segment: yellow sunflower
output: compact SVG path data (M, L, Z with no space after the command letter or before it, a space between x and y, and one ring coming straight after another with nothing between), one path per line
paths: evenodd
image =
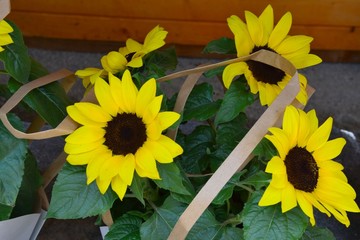
M171 163L175 157L183 153L183 149L175 142L161 133L179 119L178 113L168 111L160 112L162 95L156 97L156 79L150 79L138 90L132 80L129 70L125 70L121 80L109 72L109 83L100 78L96 80L94 88L95 94L99 104L84 102L77 103L67 108L69 116L75 121L82 125L65 139L66 143L64 149L68 155L67 160L72 165L86 165L87 185L95 180L101 193L105 193L110 185L122 200L127 188L132 182L134 171L141 177L147 177L153 179L160 179L156 164L156 161L160 163Z
M94 68L88 68L81 70L79 70L74 74L83 79L83 85L87 87L90 83L94 85L94 80L99 78L97 76L91 77L94 75L98 75L105 76L109 73L115 74L123 71L129 67L134 68L139 68L143 66L143 62L142 58L147 54L165 45L165 39L168 32L161 27L156 25L147 35L144 40L144 44L139 43L131 38L127 39L126 46L119 49L119 51L112 51L107 54L101 58L101 64L104 69Z
M13 43L13 41L9 33L13 32L13 28L4 20L1 20L0 23L0 52L4 51L5 49L1 46L4 46Z
M273 9L269 4L259 17L248 11L245 11L246 24L238 17L233 15L227 19L228 25L233 33L238 57L248 55L263 49L277 53L288 60L298 69L320 64L321 60L317 55L310 54L310 42L314 39L310 37L302 35L290 36L288 34L292 24L292 16L289 11L281 18L274 28L274 22ZM235 76L244 74L250 87L250 91L254 94L259 93L260 103L263 105L270 105L276 97L290 80L290 76L283 71L268 65L252 60L231 64L226 67L223 73L223 81L226 88L228 89ZM301 88L297 98L301 104L305 105L308 99L306 91L307 80L304 75L300 74L299 77Z
M315 221L313 211L313 206L329 216L334 215L337 220L347 226L350 224L346 211L353 212L360 212L359 208L354 200L356 196L354 189L348 184L347 179L343 172L343 166L339 163L332 160L340 154L346 142L344 138L337 138L332 140L328 140L332 127L332 117L328 118L321 126L318 126L318 121L315 110L312 110L307 113L290 105L286 110L284 114L282 129L273 127L268 130L273 134L265 137L271 141L276 148L279 155L272 158L268 163L265 171L272 174L272 179L259 203L260 206L267 206L276 204L281 202L282 213L294 208L298 203L302 210L310 219L311 224L314 225Z

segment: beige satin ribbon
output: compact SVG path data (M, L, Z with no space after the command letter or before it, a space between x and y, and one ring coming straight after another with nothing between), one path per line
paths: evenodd
M8 0L0 0L0 21L6 17L10 12L10 1Z

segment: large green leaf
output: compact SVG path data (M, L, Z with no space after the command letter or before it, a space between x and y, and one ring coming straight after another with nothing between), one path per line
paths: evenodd
M168 197L162 206L155 209L155 213L144 223L142 225L140 229L141 239L146 240L150 240L167 239L173 227L182 213L185 209L187 205L176 201L172 197ZM217 221L212 213L207 209L198 220L189 233L187 239L191 240L196 239L241 239L243 233L237 229L228 226Z
M315 226L313 227L309 226L306 230L301 238L301 240L334 240L336 239L332 232L329 229Z
M229 38L223 37L222 38L209 42L203 50L203 53L208 53L227 54L235 54L237 53L234 40Z
M34 110L47 122L54 127L58 125L67 115L66 108L71 103L66 94L64 90L57 81L40 88L35 89L29 93L25 96L24 101L28 106ZM40 65L36 62L32 61L32 65L31 71L30 80L34 80L47 74L47 71ZM19 82L14 79L9 79L8 86L11 91L14 92L24 84Z
M241 181L240 184L250 185L254 187L255 187L255 189L259 190L263 187L268 185L270 182L271 178L271 174L267 173L264 172L259 170L254 174Z
M33 213L36 208L39 207L39 199L38 190L42 183L42 178L39 170L37 164L36 158L32 155L30 151L29 151L25 160L25 169L19 193L16 200L16 205L12 211L11 218Z
M245 111L246 107L254 102L254 96L248 91L246 86L243 82L239 81L233 81L230 87L226 92L219 110L215 118L215 124L225 123L230 121L237 117L240 113Z
M181 156L180 164L186 173L198 174L201 173L208 163L206 158L208 149L214 145L214 133L212 128L208 126L202 125L196 127L192 133L185 137L185 142L183 145L184 152Z
M15 138L4 126L0 121L0 140L1 144L0 151L0 204L5 205L12 208L15 204L21 184L24 172L24 163L26 158L27 148L27 141ZM8 117L10 122L18 129L22 130L22 122L11 114L9 114ZM6 210L4 215L0 211L0 218L3 219L10 213Z
M31 64L30 58L28 52L28 50L24 43L22 33L15 24L7 20L7 22L11 25L14 30L10 35L13 40L13 43L2 47L6 50L0 52L0 58L4 63L4 67L8 74L18 81L22 83L26 83L28 81L30 72Z
M240 172L235 173L229 181L229 182L225 184L225 185L217 195L213 201L212 202L213 204L220 205L224 204L225 202L226 201L232 197L234 189L236 185L239 180L240 176L243 175L244 172L242 171Z
M139 201L144 205L145 205L144 196L144 190L145 190L148 183L148 179L139 177L137 173L135 171L134 173L133 180L131 186L129 187L132 192Z
M213 97L213 86L207 83L203 83L194 87L194 88L190 94L188 99L185 105L183 116L183 121L193 120L204 121L210 118L215 115L220 106L221 102L220 100L214 102Z
M306 215L297 207L285 213L282 213L280 204L274 205L275 206L261 207L257 205L263 193L262 191L258 191L254 192L244 207L242 215L244 228L244 237L249 240L256 239L283 240L299 239L303 234L308 225L309 221Z
M83 166L73 166L67 163L66 162L59 174L53 188L49 210L47 216L48 218L69 219L83 218L100 214L102 214L110 209L117 197L115 193L109 188L107 192L103 195L99 191L95 181L88 185L86 183L86 168Z
M127 214L125 214L116 220L112 226L110 227L109 231L105 236L105 240L141 240L140 235L140 227L142 223L142 219L139 217Z
M157 166L161 179L162 180L154 180L154 181L159 187L179 194L190 195L191 195L190 190L186 189L186 188L183 183L183 178L181 173L178 167L175 163L169 163L167 164L158 164Z

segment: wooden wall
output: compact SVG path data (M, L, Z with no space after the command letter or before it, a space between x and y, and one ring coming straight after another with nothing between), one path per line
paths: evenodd
M275 0L271 1L259 0L254 1L244 0L98 0L11 0L12 11L8 18L14 21L22 30L25 36L29 38L40 39L73 40L77 41L122 42L129 37L142 40L148 31L158 24L169 31L167 42L184 46L203 46L212 40L225 36L232 37L232 34L227 26L226 18L234 13L244 20L244 10L249 10L258 15L270 1L274 9L276 22L286 11L292 12L293 20L292 35L303 34L311 36L315 39L311 48L316 50L349 51L360 51L360 0Z

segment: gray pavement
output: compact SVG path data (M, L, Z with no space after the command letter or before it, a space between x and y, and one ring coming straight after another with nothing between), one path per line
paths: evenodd
M350 174L349 180L359 194L360 192L360 181L358 174L360 167L359 149L360 127L360 63L321 63L323 64L300 71L308 78L309 84L315 88L316 92L310 100L306 109L316 109L321 122L331 115L334 119L334 127L337 129L335 134L342 134L339 130L340 128L353 133L355 138L349 137L346 152L344 153L342 162L345 166L346 172ZM71 52L53 51L37 49L30 49L30 54L50 71L54 71L64 68L74 71L87 67L100 67L99 60L105 53L89 53ZM64 221L48 219L38 239L50 239L49 236L53 239L100 239L98 228L93 225L95 219L91 219ZM41 141L32 144L32 148L42 161L48 162L52 160L61 149L63 144L61 140L53 139L54 140ZM360 219L359 214L350 214L352 224L348 230L335 221L328 222L324 221L336 234L338 239L360 239L360 233L356 226L360 226ZM191 68L203 63L220 61L220 59L186 58L180 58L177 70L181 70ZM255 119L264 108L257 106L253 106L249 111L249 117ZM177 90L181 80L177 80L172 84L167 84L166 92L170 94ZM73 98L80 98L80 90L73 92ZM211 81L215 84L219 84L216 79L204 80L205 81ZM220 87L216 87L215 94L220 94ZM56 149L53 151L48 151L50 147ZM50 233L58 232L56 235ZM360 203L358 196L357 202ZM45 151L44 145L47 146Z

